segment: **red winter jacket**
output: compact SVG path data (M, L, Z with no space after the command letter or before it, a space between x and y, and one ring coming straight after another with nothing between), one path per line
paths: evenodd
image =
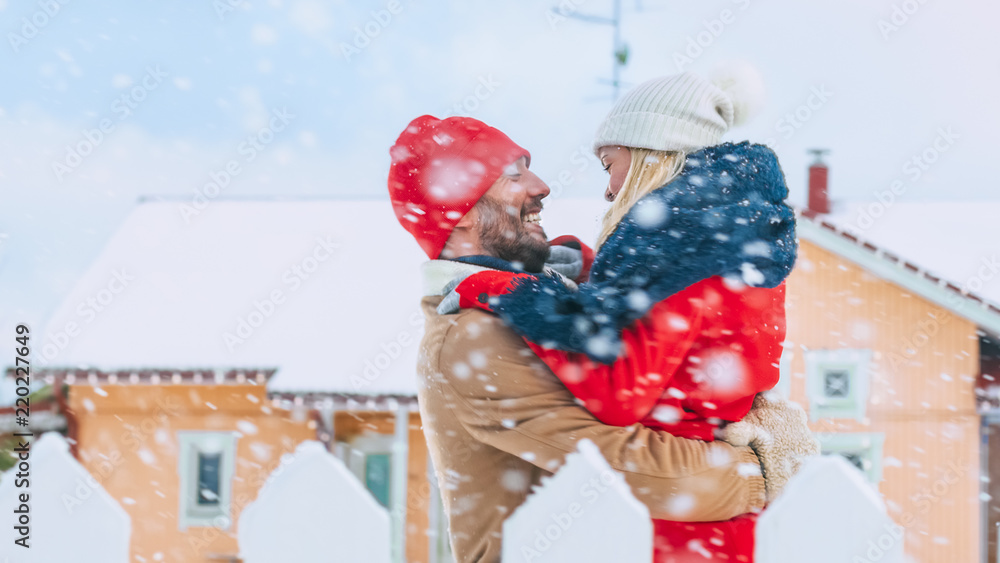
M731 284L717 276L700 281L654 305L648 313L624 332L622 353L611 366L595 362L581 354L549 349L528 341L531 348L596 418L609 425L626 426L636 423L670 432L674 436L711 441L722 423L741 420L750 410L755 394L771 389L778 381L778 364L785 333L784 282L774 288L756 288ZM657 562L752 561L755 515L746 515L724 522L688 522L654 521ZM478 307L489 310L489 297L508 292L515 278L528 275L492 270L471 275L457 287L461 307Z

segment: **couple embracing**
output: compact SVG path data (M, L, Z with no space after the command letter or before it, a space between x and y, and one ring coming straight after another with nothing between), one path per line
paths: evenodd
M610 177L604 196L610 203L594 250L572 235L548 240L538 216L550 188L530 170L530 153L498 130L474 119L419 117L410 123L390 151L389 193L397 218L431 259L423 267L425 330L418 367L420 413L448 519L454 556L462 563L500 561L502 524L544 477L554 474L581 439L591 440L654 517L654 562L752 561L756 514L778 496L805 456L819 453L801 409L765 395L778 381L778 363L785 334L784 284L796 257L795 223L782 172L774 153L762 145L721 143L721 137L739 121L746 105L732 85L685 73L645 82L620 99L598 129L593 149Z

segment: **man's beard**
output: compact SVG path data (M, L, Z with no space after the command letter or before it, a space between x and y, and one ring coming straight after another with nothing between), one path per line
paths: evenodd
M482 197L476 205L479 210L479 234L481 248L490 255L513 263L525 271L534 273L541 272L550 252L549 245L535 238L525 227L523 220L524 210L520 210L516 215L509 212L506 205L491 198Z

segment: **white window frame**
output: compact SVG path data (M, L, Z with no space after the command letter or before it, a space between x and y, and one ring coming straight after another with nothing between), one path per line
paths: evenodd
M822 419L848 418L863 421L867 415L867 407L869 396L872 351L867 349L835 349L805 351L806 381L810 420L815 421ZM831 398L825 394L825 375L831 371L845 371L848 375L849 394L844 398Z
M428 511L429 521L428 529L434 531L430 535L429 556L429 563L454 563L455 559L451 549L448 519L443 506L442 497L432 459L428 455L427 478L431 487Z
M393 448L394 436L390 435L363 435L356 438L349 443L339 442L338 447L341 459L347 467L358 479L367 491L367 459L369 455L389 455L390 467L396 462ZM393 500L392 496L393 492L390 482L389 496L387 510L391 510ZM369 494L375 495L369 490Z
M190 527L215 527L227 531L232 525L231 511L232 484L235 473L235 463L237 439L237 433L226 431L219 432L209 431L178 431L177 436L179 445L178 470L180 479L179 496L179 527L182 531ZM215 506L205 506L197 504L198 490L198 453L222 453L219 468L220 478L219 503Z
M392 524L391 530L394 556L402 561L405 551L407 498L408 462L408 432L409 414L408 407L401 407L396 414L394 435L367 433L356 437L348 443L338 441L336 449L338 456L358 479L363 487L381 504L368 487L367 480L367 458L372 455L387 455L389 460L389 489L386 509L389 513Z
M861 471L870 483L877 489L878 485L882 479L882 463L884 447L884 433L817 433L816 437L820 441L822 455L841 455L848 452L858 452L862 454L868 466Z

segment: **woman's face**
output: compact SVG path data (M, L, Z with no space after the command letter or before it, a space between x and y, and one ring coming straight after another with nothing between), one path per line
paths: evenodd
M601 147L598 151L598 155L604 168L608 173L610 177L608 186L605 195L605 199L610 202L613 202L620 191L628 174L631 162L631 152L625 147L616 145Z

